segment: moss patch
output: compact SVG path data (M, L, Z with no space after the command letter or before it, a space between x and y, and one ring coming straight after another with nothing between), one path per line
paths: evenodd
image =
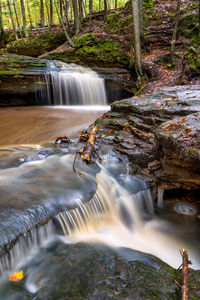
M9 75L13 74L11 75L17 74L24 69L36 67L44 67L46 64L43 60L30 57L22 56L21 56L14 54L3 53L1 54L0 55L0 76Z
M97 39L94 34L87 34L80 37L75 37L76 48L61 52L56 52L48 55L44 58L54 59L58 59L66 62L73 63L78 63L87 65L92 66L102 66L102 67L106 66L127 67L129 64L129 58L126 54L121 51L121 48L118 42L111 39L107 40L103 40Z
M32 56L36 57L46 52L56 48L60 45L65 41L65 36L62 34L46 33L39 36L34 39L26 39L24 38L13 42L8 44L7 47L8 52L10 52L18 54Z

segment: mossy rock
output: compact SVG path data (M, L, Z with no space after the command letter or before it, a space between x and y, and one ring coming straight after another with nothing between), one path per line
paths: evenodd
M185 72L190 79L194 78L195 77L200 76L200 56L194 47L190 47L187 52L186 52L184 56L185 56Z
M110 39L108 41L104 40L97 39L94 34L87 34L80 37L75 37L76 48L61 52L55 52L45 56L45 58L50 59L56 59L61 60L65 62L72 63L77 63L90 66L96 66L105 67L109 66L122 67L128 67L129 63L129 58L126 54L122 52L119 43Z
M180 19L179 24L179 29L180 33L188 37L191 37L191 33L194 28L195 28L197 21L197 15L193 13L185 15Z
M25 39L25 38L12 42L7 45L7 51L10 52L22 55L32 56L36 57L48 51L50 51L56 48L60 45L66 40L64 34L45 33L33 39Z
M8 53L3 53L1 54L0 55L0 76L10 75L13 74L17 74L21 72L23 70L29 68L41 67L45 67L47 65L46 64L43 60L26 56L24 56Z
M6 45L7 44L10 42L15 41L15 34L12 32L3 32L5 33L1 36L0 37L0 48L4 48Z

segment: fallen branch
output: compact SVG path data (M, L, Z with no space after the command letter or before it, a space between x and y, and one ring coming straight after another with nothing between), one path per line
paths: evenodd
M183 277L181 291L182 289L182 300L188 300L188 265L189 263L188 258L188 254L186 250L185 249L181 249L180 254L181 252L182 258L182 275Z
M95 140L97 132L97 127L95 126L93 126L90 134L86 145L81 154L81 158L88 163L90 162L92 153L93 152Z

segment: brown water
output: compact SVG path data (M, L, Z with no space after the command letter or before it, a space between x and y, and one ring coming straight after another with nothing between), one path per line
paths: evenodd
M55 140L56 137L65 135L69 136L85 128L90 124L105 111L109 109L109 107L92 109L88 107L84 107L84 110L80 108L74 109L63 107L58 108L54 107L19 107L15 108L0 108L0 146L29 144L40 144L49 141Z

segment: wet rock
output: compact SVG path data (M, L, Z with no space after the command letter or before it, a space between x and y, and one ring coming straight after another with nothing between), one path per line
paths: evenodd
M60 243L56 243L51 245L47 250L43 249L41 254L24 268L27 280L26 286L29 287L30 283L38 289L34 297L35 300L46 299L44 300L65 299L133 299L133 294L135 300L152 299L178 299L180 290L175 284L174 279L179 279L178 273L172 268L158 259L152 256L129 250L130 260L124 259L107 248L102 246L94 246L81 244L73 245L65 245Z
M107 135L110 129L114 130L113 137L114 135L113 143L116 150L127 155L131 162L138 165L138 170L145 169L146 175L152 177L163 188L175 188L198 189L200 185L200 107L199 103L200 97L200 86L183 86L179 87L167 88L156 93L150 96L126 99L122 101L114 102L111 106L111 112L106 113L102 119L96 121L101 132ZM122 123L118 122L121 117ZM127 144L127 137L128 139L129 147ZM157 161L156 166L153 163Z

